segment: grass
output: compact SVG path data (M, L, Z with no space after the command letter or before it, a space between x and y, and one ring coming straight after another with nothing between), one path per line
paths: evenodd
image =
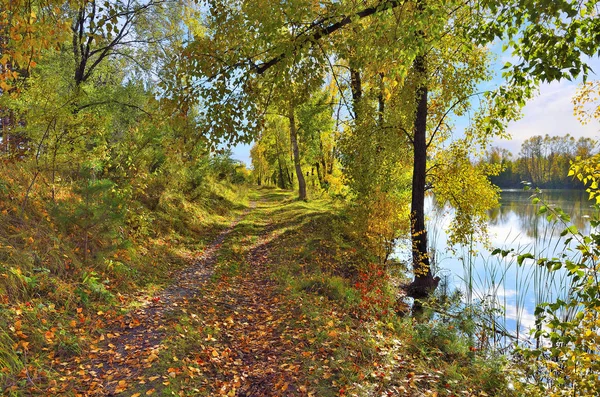
M2 286L15 294L3 302L0 324L11 331L0 337L1 387L4 394L35 393L35 388L54 383L61 376L52 369L63 360L78 358L103 332L105 316L116 318L137 306L137 296L152 296L171 281L170 276L194 259L210 240L253 201L257 206L233 229L219 249L216 269L197 297L168 313L166 335L156 362L145 375L152 380L127 391L145 393L151 386L163 395L211 396L241 386L236 368L257 359L258 366L276 361L278 368L267 382L280 390L285 389L287 369L300 389L317 396L368 395L477 395L481 390L491 395L508 395L502 363L470 349L470 342L460 331L458 321L434 321L421 323L396 315L396 293L386 268L380 267L352 236L350 217L340 203L324 198L307 201L297 201L292 192L265 188L232 190L210 204L189 202L180 193L169 193L157 203L158 213L141 215L139 230L152 225L151 237L136 236L130 245L90 266L82 262L68 239L56 246L59 251L43 258L41 266L29 253L38 251L56 235L49 226L34 238L35 247L27 248L28 238L23 230L19 247L20 259L31 258L18 267L19 260L4 254L9 263ZM208 213L205 206L218 203L220 210ZM61 267L48 259L55 256L64 259ZM40 266L51 271L33 271ZM251 251L254 263L247 262Z
M170 275L189 264L208 242L248 205L247 189L217 182L195 202L178 192L165 190L153 210L143 204L144 197L128 202L130 211L125 225L115 223L114 228L124 235L91 233L88 239L90 253L83 255L80 230L65 227L58 213L52 211L46 184L40 181L31 193L26 210L22 214L19 205L26 181L7 179L7 183L0 199L0 331L0 394L15 395L42 394L43 387L58 382L64 375L57 372L61 362L78 356L87 349L102 332L105 318L119 315L138 306L139 295L150 295L172 282ZM72 194L67 187L57 190L57 198L69 198ZM26 179L22 169L4 174Z
M276 286L277 302L294 307L294 316L278 326L279 330L303 350L295 355L294 362L301 364L297 371L313 395L324 396L357 395L431 395L480 394L510 396L505 377L503 361L485 357L485 353L472 350L470 340L459 330L458 321L436 321L417 323L412 319L397 317L394 312L396 292L389 284L388 278L369 265L369 255L356 248L361 245L349 238L353 234L348 228L348 216L341 207L326 199L296 201L292 193L278 190L264 189L249 193L252 198L259 199L257 209L238 225L222 248L219 266L206 290L217 291L210 307L195 311L201 324L226 323L217 314L229 308L216 302L225 300L241 286L252 267L245 261L248 246L261 240L265 227L269 231L265 243L265 276ZM211 336L216 340L194 341L178 351L183 357L191 358L201 349L221 348L230 342L225 327ZM199 390L198 395L211 395L211 389L200 376L196 381L177 377L171 381L172 390ZM180 338L173 331L171 342L176 350L182 347ZM213 368L212 380L217 382L219 372ZM364 276L370 271L374 272L375 277ZM170 354L164 357L168 364Z

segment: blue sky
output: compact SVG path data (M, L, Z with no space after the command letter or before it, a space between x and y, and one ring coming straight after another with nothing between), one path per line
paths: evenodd
M233 147L232 148L232 158L244 162L249 169L251 165L250 153L250 150L252 146L251 144L239 144Z

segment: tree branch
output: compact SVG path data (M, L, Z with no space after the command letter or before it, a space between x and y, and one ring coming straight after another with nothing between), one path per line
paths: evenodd
M359 20L381 12L395 8L403 4L405 0L385 0L375 6L369 7L350 15L341 16L339 21L324 27L320 26L324 22L330 18L323 19L313 24L309 27L316 29L311 34L301 33L294 38L293 53L313 42L315 42L335 32L357 20ZM254 68L255 72L260 75L287 57L289 53L283 52L267 61L258 65Z
M458 105L462 103L472 97L475 96L482 95L488 91L483 91L467 95L457 100L451 105L440 119L429 140L427 143L427 148L430 146L435 136L443 124L444 121L451 111Z
M148 115L151 119L153 115L147 111L140 107L136 105L123 102L111 99L111 100L100 101L98 102L93 102L79 106L76 110L78 112L87 108L91 107L104 105L111 104L116 104L138 110L139 111L147 115Z

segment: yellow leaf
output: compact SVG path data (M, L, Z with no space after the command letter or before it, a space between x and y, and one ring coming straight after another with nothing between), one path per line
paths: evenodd
M151 395L154 394L155 390L156 389L152 389L148 390L145 394L147 395Z
M115 389L115 393L120 393L127 389L127 382L123 380L122 380L120 381L119 381L117 386Z
M159 357L155 353L151 353L146 360L146 362L150 363L158 359Z

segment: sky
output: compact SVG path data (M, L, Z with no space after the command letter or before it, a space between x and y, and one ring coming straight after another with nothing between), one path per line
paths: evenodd
M510 150L515 157L519 154L521 143L533 135L540 135L560 136L568 134L576 138L584 137L600 138L600 123L593 121L585 125L581 124L574 115L572 99L582 80L572 81L565 80L542 85L538 95L527 103L523 111L523 118L509 124L508 131L511 135L512 140L495 140L493 144ZM587 79L592 80L600 79L600 59L596 58L589 61L589 65L596 72Z
M252 144L238 144L232 148L232 158L241 161L246 164L247 168L250 168L251 164L250 151Z
M517 158L522 142L535 135L562 136L568 134L576 138L584 137L600 138L600 123L593 121L586 125L582 125L573 114L572 98L582 80L570 81L564 80L559 82L541 85L538 95L527 103L523 111L523 117L519 120L509 124L508 131L511 135L512 140L505 140L495 139L491 144L507 149ZM241 144L232 148L232 157L243 162L249 167L251 166L250 151L251 145ZM596 58L587 62L595 73L589 76L589 80L595 80L600 79L600 59ZM500 67L509 59L505 56L500 55L495 65L497 77L492 82L498 84L502 82L500 75ZM490 83L486 83L488 89Z

